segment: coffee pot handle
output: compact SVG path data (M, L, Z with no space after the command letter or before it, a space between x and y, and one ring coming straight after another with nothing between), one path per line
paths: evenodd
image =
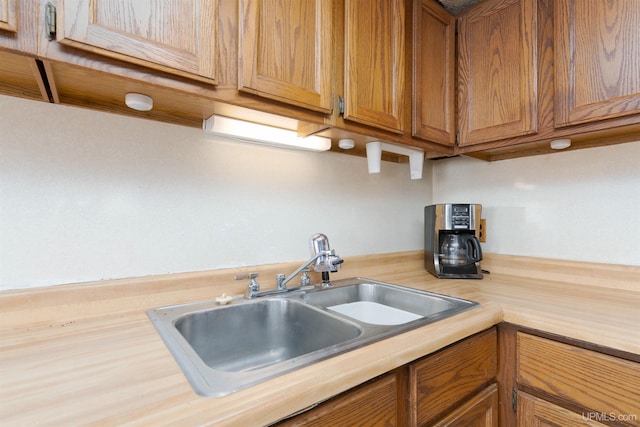
M473 262L476 262L481 261L483 257L481 248L480 243L477 237L475 236L470 236L468 239L468 243L470 242L473 249L473 251L469 251L470 258L471 258Z

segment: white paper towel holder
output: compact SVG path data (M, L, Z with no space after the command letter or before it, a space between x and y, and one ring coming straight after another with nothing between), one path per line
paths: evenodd
M424 158L424 152L421 150L402 147L379 141L374 141L366 144L367 159L368 165L368 170L370 174L380 172L382 151L385 151L408 156L409 158L410 175L411 179L421 179L423 170Z

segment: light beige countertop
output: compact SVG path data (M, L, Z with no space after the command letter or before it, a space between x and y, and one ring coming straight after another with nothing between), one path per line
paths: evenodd
M260 271L264 289L273 286L268 279L275 272L289 272L298 266L294 263L259 267L62 286L0 293L0 425L238 425L247 426L268 424L498 323L505 321L640 355L640 267L603 265L488 255L482 267L492 272L482 280L438 280L423 270L421 250L396 254L347 258L342 270L331 277L335 279L360 276L477 301L481 307L329 359L221 398L206 398L196 395L146 315L146 309L163 305L214 298L222 293L241 294L246 284L231 280L239 272Z

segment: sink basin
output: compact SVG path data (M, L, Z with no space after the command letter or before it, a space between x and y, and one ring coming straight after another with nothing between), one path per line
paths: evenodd
M475 302L361 278L333 281L334 288L322 289L318 286L274 296L251 299L235 299L230 306L219 306L213 300L151 309L147 313L168 348L196 392L207 397L220 397L319 361L457 314L478 306Z
M185 315L176 320L175 327L204 363L209 367L220 371L239 372L254 370L333 346L357 337L361 332L360 328L335 317L331 316L297 301L286 299L272 299L249 304L245 304L213 310L202 311Z
M467 305L467 301L388 284L377 282L369 281L328 289L321 292L311 293L304 295L303 299L310 304L327 308L364 322L381 325L394 325L406 323L423 318L448 317L449 311Z

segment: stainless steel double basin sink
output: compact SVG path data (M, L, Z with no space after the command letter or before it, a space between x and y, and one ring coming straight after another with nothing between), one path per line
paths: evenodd
M449 317L478 306L475 302L361 278L333 281L333 287L325 289L312 286L280 295L251 299L235 298L230 305L217 305L215 301L198 302L150 309L147 314L194 389L201 396L220 397L325 359L400 333Z

